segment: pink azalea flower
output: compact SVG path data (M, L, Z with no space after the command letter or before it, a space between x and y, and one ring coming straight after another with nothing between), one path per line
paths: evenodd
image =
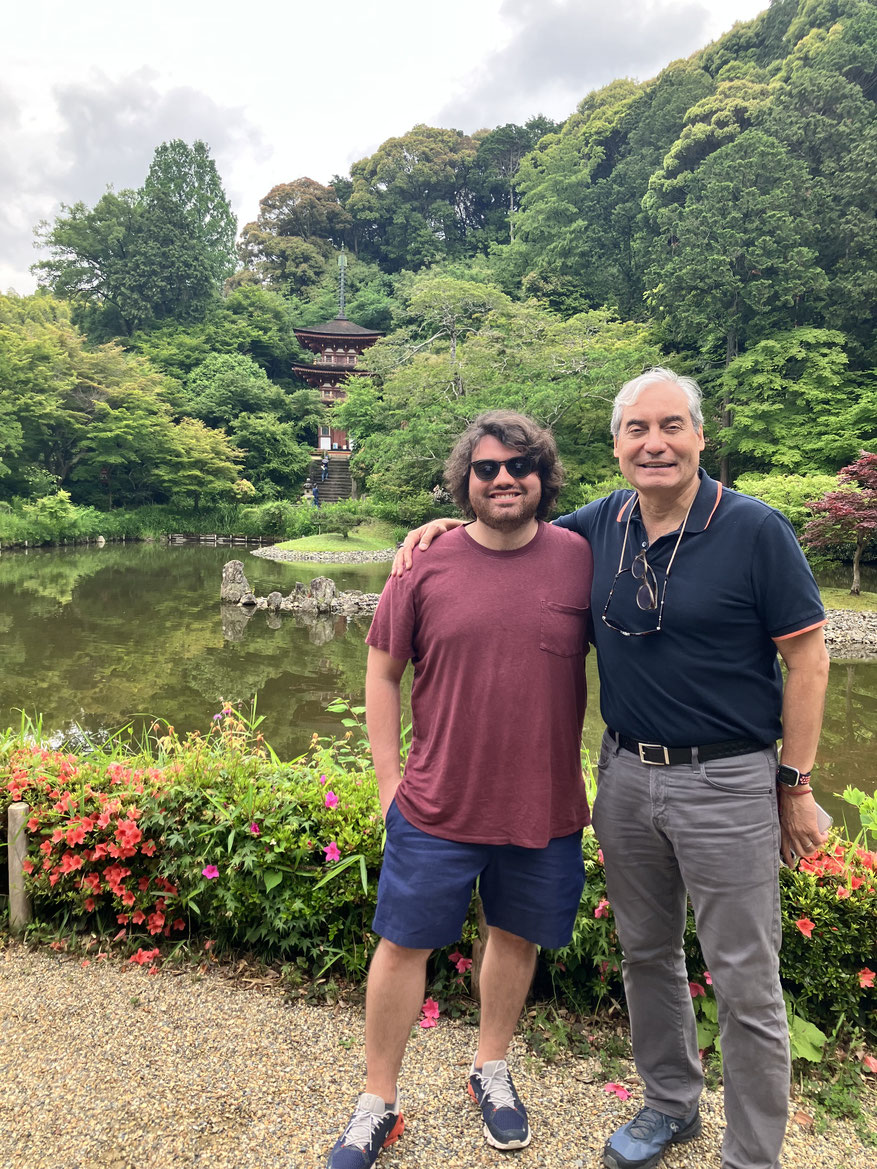
M704 980L708 986L713 986L713 981L711 975L709 971L704 971Z
M438 1018L440 1011L438 1003L430 997L426 999L421 1009L423 1014L426 1018L430 1018L434 1020Z
M425 1017L420 1020L419 1025L420 1027L425 1029L430 1028L437 1026L437 1023L435 1019L430 1017Z
M704 987L698 983L694 982L689 982L689 988L692 999L693 999L699 996L705 996L706 993Z
M877 1073L877 1058L870 1055L862 1055L862 1062L869 1071L873 1073Z
M608 917L609 901L603 897L600 901L594 911L594 917L599 918Z
M323 850L326 855L326 862L337 862L340 858L340 854L336 842L332 841L328 846L324 846Z
M631 1093L623 1084L611 1082L604 1085L603 1091L608 1094L615 1094L619 1100L624 1101L630 1098Z
M455 963L457 971L462 974L466 973L472 966L472 958L460 957L456 963Z
M450 954L449 953L448 959L452 964L456 964L463 956L458 950L456 950Z
M860 971L858 977L861 988L874 988L875 972L867 967Z
M252 835L257 836L261 835L261 830L259 826L256 822L251 822L249 829Z
M214 864L206 865L202 870L202 875L209 880L212 879L218 878L219 874L219 868Z
M807 918L801 918L796 921L795 924L802 934L809 939L812 937L812 932L816 924Z
M337 796L333 791L329 790L326 794L325 799L325 806L330 809L336 807L339 801Z
M325 774L320 775L320 784L323 785L327 782L327 778Z

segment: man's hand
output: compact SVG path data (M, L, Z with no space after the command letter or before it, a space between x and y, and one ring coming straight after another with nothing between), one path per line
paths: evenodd
M447 517L425 524L409 532L400 548L396 553L392 565L390 575L401 576L412 567L413 559L413 548L418 547L422 550L427 549L434 538L456 527L464 525L466 521Z
M387 780L379 781L379 797L382 815L385 822L387 814L401 780L401 775L394 780Z
M828 837L828 833L822 834L818 829L816 805L812 792L801 794L787 794L780 784L779 793L779 811L781 834L781 843L780 850L783 861L790 867L794 867L795 859L793 854L798 857L808 857L815 854Z

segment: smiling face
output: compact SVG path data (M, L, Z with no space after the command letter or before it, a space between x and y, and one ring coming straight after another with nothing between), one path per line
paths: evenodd
M477 520L488 527L503 532L515 531L533 521L541 499L541 481L537 470L522 479L514 479L503 465L494 480L487 482L480 481L470 469L469 476L469 502ZM487 459L501 461L514 458L522 452L508 447L492 436L486 436L479 441L472 454L471 461Z
M693 426L685 393L672 382L660 381L647 386L634 403L624 408L614 450L624 477L644 497L684 496L696 483L700 452L704 449L703 429Z

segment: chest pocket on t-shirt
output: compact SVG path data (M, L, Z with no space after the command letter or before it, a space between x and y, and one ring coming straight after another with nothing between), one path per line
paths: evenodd
M540 649L561 656L583 655L585 649L587 628L588 609L542 600L541 609Z

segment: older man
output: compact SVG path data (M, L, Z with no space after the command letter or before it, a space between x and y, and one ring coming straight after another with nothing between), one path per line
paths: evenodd
M633 491L619 491L555 522L587 538L595 556L592 608L605 723L593 824L604 852L608 890L624 955L623 970L636 1064L645 1084L645 1107L608 1139L603 1153L606 1169L653 1169L671 1143L691 1140L701 1131L698 1102L703 1082L682 943L688 893L718 1002L727 1122L721 1169L778 1169L788 1110L789 1066L787 1023L779 979L780 919L777 856L811 855L822 841L809 779L820 731L828 666L823 634L824 613L815 582L787 519L765 504L722 487L698 467L704 443L700 391L693 381L658 367L626 384L616 398L612 420L616 458ZM776 651L788 667L785 688ZM778 767L775 743L782 737L782 762Z
M522 415L493 410L470 424L447 460L446 483L472 524L450 536L405 579L391 578L381 597L367 640L370 646L366 682L367 722L387 834L374 929L382 937L369 972L366 1006L367 1085L329 1159L329 1169L366 1169L403 1128L397 1082L407 1038L422 1005L429 952L459 939L476 880L490 929L481 972L481 1013L478 1046L469 1076L469 1093L480 1109L484 1136L492 1147L519 1150L531 1141L527 1113L514 1088L506 1056L533 974L537 946L557 948L570 942L584 880L580 835L589 818L580 759L591 573L591 551L576 535L545 524L563 481L552 435ZM400 682L408 661L413 662L411 751L400 775Z

